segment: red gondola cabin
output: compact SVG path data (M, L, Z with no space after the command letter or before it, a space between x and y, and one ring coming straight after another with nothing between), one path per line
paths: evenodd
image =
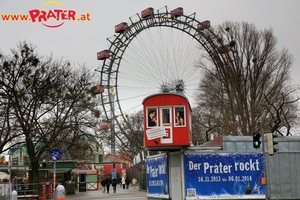
M95 94L99 94L104 92L104 87L101 85L97 85L95 90L94 91Z
M181 7L179 7L175 9L170 12L170 14L171 18L176 17L183 15L183 8Z
M205 29L211 28L210 27L210 22L211 21L208 20L204 21L197 25L197 29L201 31Z
M115 26L115 33L121 33L127 30L128 28L128 24L125 22L121 22L121 23Z
M142 11L141 13L141 17L144 18L151 16L155 15L154 14L154 9L152 7L148 7L148 8Z
M176 93L159 93L147 97L143 100L144 120L144 145L147 149L152 150L161 150L170 148L174 149L175 148L179 149L185 146L190 146L192 141L191 120L191 108L188 99L183 95Z
M104 50L97 53L97 60L103 60L107 58L109 58L110 54L110 51L108 50Z
M99 130L106 130L111 128L112 127L110 122L108 121L102 121L99 126Z
M230 46L230 44L228 44L218 47L218 49L217 49L219 53L226 53L231 51L232 50Z

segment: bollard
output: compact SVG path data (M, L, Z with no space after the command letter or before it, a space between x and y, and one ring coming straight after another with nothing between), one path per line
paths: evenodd
M65 200L65 189L63 185L58 185L55 191L55 200Z
M13 190L11 194L11 200L18 200L18 194L16 190Z

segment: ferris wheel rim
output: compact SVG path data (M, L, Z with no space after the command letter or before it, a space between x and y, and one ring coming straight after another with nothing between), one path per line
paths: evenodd
M122 129L122 126L116 118L118 117L122 117L123 121L127 123L127 119L123 112L120 102L118 94L118 84L112 84L110 77L112 74L116 74L116 83L118 82L118 72L121 62L123 56L128 46L135 37L143 31L149 28L158 27L163 27L174 28L187 34L194 38L206 51L210 56L216 51L217 43L213 43L207 39L208 36L202 31L198 30L197 25L203 23L196 19L196 13L189 15L182 14L181 16L171 18L166 5L166 12L158 12L153 15L146 18L141 18L137 13L139 20L134 23L130 17L129 19L132 23L128 26L128 30L113 36L112 40L108 38L107 39L110 43L109 51L113 54L110 57L104 60L101 70L101 83L106 89L108 93L101 93L102 104L106 118L112 122L117 122L117 126ZM213 31L207 28L207 33L213 37L218 38ZM116 109L115 105L120 110L118 115L113 111ZM108 116L108 112L112 114L111 116Z

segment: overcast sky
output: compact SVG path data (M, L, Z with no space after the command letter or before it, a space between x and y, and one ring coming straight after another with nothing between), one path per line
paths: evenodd
M33 23L30 21L4 21L0 18L0 50L5 53L9 53L10 48L15 48L18 42L26 40L37 46L38 53L41 55L48 55L53 53L54 57L68 59L72 62L85 64L91 68L97 68L100 62L96 60L96 52L109 47L106 38L113 36L114 32L114 26L123 21L127 22L129 18L147 7L151 7L158 9L167 6L171 9L182 6L186 15L196 12L199 21L209 19L213 25L220 24L225 21L245 21L253 23L260 29L267 29L272 27L279 43L277 48L287 48L294 57L294 63L291 74L294 81L298 83L300 79L298 75L300 71L299 67L300 63L299 37L300 33L299 19L300 0L211 0L153 0L149 1L141 0L86 0L82 1L76 0L60 0L59 2L63 4L65 9L75 10L79 14L90 13L90 21L66 21L60 28L48 28L39 23ZM46 10L51 5L40 7L48 1L34 0L27 1L7 0L0 0L0 14L28 14L29 10L38 9L42 9ZM54 5L59 9L61 5Z
M278 39L278 49L287 48L294 58L294 63L291 72L292 79L295 84L299 84L300 46L299 38L300 34L299 17L300 0L190 0L153 0L149 1L141 0L86 0L82 1L76 0L64 0L58 1L54 4L49 1L33 0L28 1L6 0L0 0L0 51L8 55L11 48L16 48L17 43L25 40L36 46L38 54L48 56L52 53L55 58L62 58L68 60L72 63L77 63L84 64L93 70L100 67L103 63L96 59L96 53L101 50L110 48L107 39L114 35L114 26L121 22L129 22L130 17L135 16L147 7L152 7L157 10L167 6L169 10L178 7L183 7L186 16L196 12L196 19L200 21L210 20L212 25L216 25L221 24L225 21L234 21L239 22L244 21L255 24L259 30L273 28L274 34ZM90 20L82 21L67 21L61 26L57 28L49 28L45 26L40 22L3 20L3 14L28 14L33 9L42 10L57 9L72 10L76 11L77 15L84 14ZM53 21L43 23L47 25L56 25L63 21Z

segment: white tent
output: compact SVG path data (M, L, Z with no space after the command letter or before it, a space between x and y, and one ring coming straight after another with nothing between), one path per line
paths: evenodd
M8 180L9 179L9 175L8 174L4 172L0 172L0 179L3 179L1 180L6 179Z

